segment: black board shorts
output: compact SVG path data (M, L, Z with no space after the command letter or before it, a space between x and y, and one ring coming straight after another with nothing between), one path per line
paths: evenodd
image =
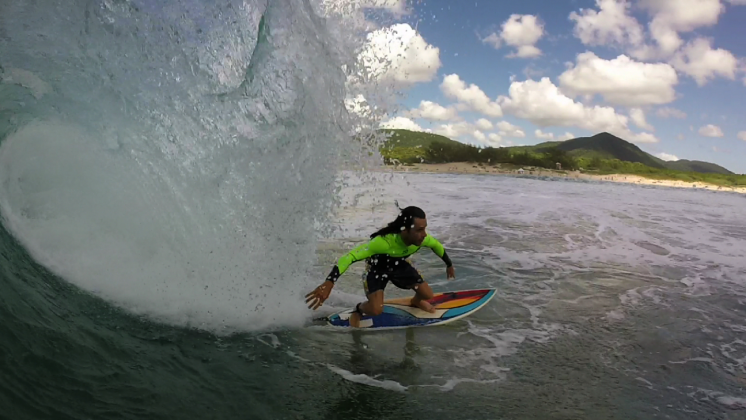
M385 289L389 281L397 287L401 289L411 289L425 281L419 272L407 259L384 256L376 256L366 259L366 273L363 274L363 283L366 295Z

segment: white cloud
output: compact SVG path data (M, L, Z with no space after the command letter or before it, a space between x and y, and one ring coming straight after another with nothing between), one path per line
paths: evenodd
M545 133L541 130L537 128L534 133L535 138L543 140L551 141L555 140L555 135L552 133ZM566 132L566 133L556 138L559 141L563 141L570 140L576 138L576 136L570 132Z
M520 118L526 119L540 127L556 126L575 127L598 132L606 131L629 141L640 143L654 143L659 141L654 135L647 133L633 133L628 126L628 118L623 115L617 114L614 108L597 106L589 107L575 101L561 93L559 89L547 78L543 78L539 81L528 80L523 82L513 82L509 89L509 96L499 96L499 102L505 111Z
M487 131L491 130L495 127L494 126L489 120L482 118L478 119L475 124L480 130Z
M489 145L491 144L490 140L494 143L495 133L485 134L486 128L485 121L489 123L487 120L479 120L475 123L471 123L463 121L454 123L442 124L433 130L432 132L448 137L452 139L466 140L465 138L470 137L481 143ZM490 129L492 126L490 122Z
M658 153L656 156L661 159L665 161L676 161L680 159L676 156L671 154L665 153Z
M681 51L676 53L671 62L676 69L690 76L701 86L705 84L719 75L734 81L735 79L738 66L738 61L731 52L723 49L712 49L712 40L704 38L698 38L688 43Z
M679 33L692 31L698 28L715 25L718 21L720 14L725 11L724 5L718 0L639 0L639 6L648 11L653 18L649 24L650 35L657 42L660 54L667 57L680 48L683 43Z
M467 87L466 83L456 74L446 75L440 87L442 92L448 97L457 100L466 108L480 113L489 117L500 117L503 115L501 107L497 102L491 101L487 95L476 85L472 84Z
M746 141L746 131L740 131L737 136L740 140ZM745 1L746 3L746 0L744 0Z
M476 130L473 124L466 122L456 122L458 123L443 124L433 130L433 132L453 139L462 137L466 135L472 135Z
M622 54L613 60L605 60L596 56L593 52L578 53L576 65L568 64L568 69L559 76L560 85L564 92L576 95L591 95L600 94L607 102L622 105L633 106L670 103L676 98L675 86L679 81L675 70L671 65L663 63L656 64L637 62Z
M410 119L405 117L395 117L379 125L383 128L402 129L417 131L424 131L421 126Z
M687 115L686 113L682 111L675 108L668 107L664 107L657 110L657 116L661 118L669 118L686 119Z
M389 82L399 86L403 86L432 81L441 65L439 54L439 48L430 45L408 24L397 24L388 28L384 28L371 32L367 37L367 43L359 56L369 74L362 77L378 81Z
M502 40L501 36L494 32L487 36L488 37L482 39L482 42L488 44L492 46L496 49L499 49L502 45Z
M509 19L502 24L502 29L501 34L493 33L483 39L483 42L489 44L498 49L504 44L513 47L516 51L508 55L509 58L531 58L540 56L543 52L534 45L541 39L544 33L544 25L535 15L524 15L512 14Z
M708 124L708 125L701 127L698 132L701 135L707 137L723 137L724 135L720 127L717 126L712 124Z
M524 130L523 132L521 128L506 121L500 121L497 125L499 132L499 136L503 137L524 138L526 136Z
M498 134L494 133L490 133L488 136L488 141L486 141L486 145L494 147L498 147L502 145L503 141L502 137Z
M630 111L630 117L633 123L638 127L644 130L651 131L655 131L655 128L646 121L646 118L643 110L639 108L631 108Z
M647 12L651 19L648 24L648 33L654 44L646 43L646 34L639 22L630 13L632 0L596 0L597 10L581 9L579 13L572 12L568 18L575 22L574 33L585 45L614 45L626 48L628 54L637 59L648 61L657 59L662 60L670 60L685 44L680 34L691 32L699 28L712 26L717 23L721 14L725 12L725 5L719 0L636 0L635 7ZM746 4L746 0L729 0L734 4ZM685 71L677 67L677 70Z
M602 45L630 45L635 46L641 44L644 40L644 32L642 27L635 18L629 15L630 2L624 0L596 0L596 5L601 10L597 11L590 9L580 9L580 13L573 12L569 15L569 19L575 22L574 33L584 44L593 46Z
M552 133L544 133L542 130L538 129L534 131L535 138L545 140L553 140L554 138L554 134Z
M446 108L434 102L422 100L420 103L419 107L406 112L408 116L414 118L420 118L432 121L454 121L459 119L458 112L455 108L451 107Z

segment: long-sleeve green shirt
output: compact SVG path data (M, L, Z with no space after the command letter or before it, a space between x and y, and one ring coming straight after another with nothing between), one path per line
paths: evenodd
M333 268L327 279L334 282L355 262L377 255L385 255L396 258L405 258L419 251L423 246L432 249L434 253L444 261L448 267L452 266L450 259L446 253L444 246L436 239L428 234L425 238L420 246L414 245L407 246L403 241L400 234L396 233L392 233L384 236L376 236L368 242L360 245L356 247L341 257Z

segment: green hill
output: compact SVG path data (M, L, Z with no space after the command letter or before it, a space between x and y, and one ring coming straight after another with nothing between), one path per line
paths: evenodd
M431 133L413 131L401 129L381 129L380 132L392 134L383 147L390 148L427 148L434 142L449 144L463 144L447 137Z
M616 159L627 162L637 162L654 168L665 169L687 172L729 174L734 174L725 168L708 162L684 160L672 161L667 162L643 151L635 145L608 133L604 132L590 137L583 137L561 142L554 141L542 143L532 146L515 147L516 150L525 149L537 153L545 153L553 147L566 152L573 157L591 159L595 157L603 159Z
M590 137L582 137L564 141L551 141L529 146L518 146L498 148L481 148L465 144L437 134L399 129L382 129L378 132L389 133L390 137L380 149L387 162L393 159L402 163L472 161L476 162L495 163L502 162L551 168L555 166L555 162L561 162L563 168L571 169L582 167L605 171L625 171L629 173L652 172L674 176L668 172L709 174L729 176L734 173L718 165L706 162L683 160L667 162L643 151L637 146L607 132L600 133Z
M727 174L734 174L734 173L721 166L712 163L700 161L680 160L667 162L665 164L668 169L680 171L704 173Z
M613 135L605 132L589 137L582 137L566 141L556 145L557 149L567 152L572 156L577 157L609 159L617 159L625 162L640 163L655 168L666 169L666 162L645 152L635 145Z

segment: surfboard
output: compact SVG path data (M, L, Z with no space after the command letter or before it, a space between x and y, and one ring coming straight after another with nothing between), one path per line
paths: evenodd
M375 316L364 315L361 319L360 328L373 329L390 329L444 325L470 315L479 310L495 296L496 289L480 289L435 293L433 298L428 301L433 305L435 312L431 313L409 305L411 298L404 298L385 300L382 314ZM329 325L336 327L350 327L349 318L355 308L352 308L329 315L326 320Z

